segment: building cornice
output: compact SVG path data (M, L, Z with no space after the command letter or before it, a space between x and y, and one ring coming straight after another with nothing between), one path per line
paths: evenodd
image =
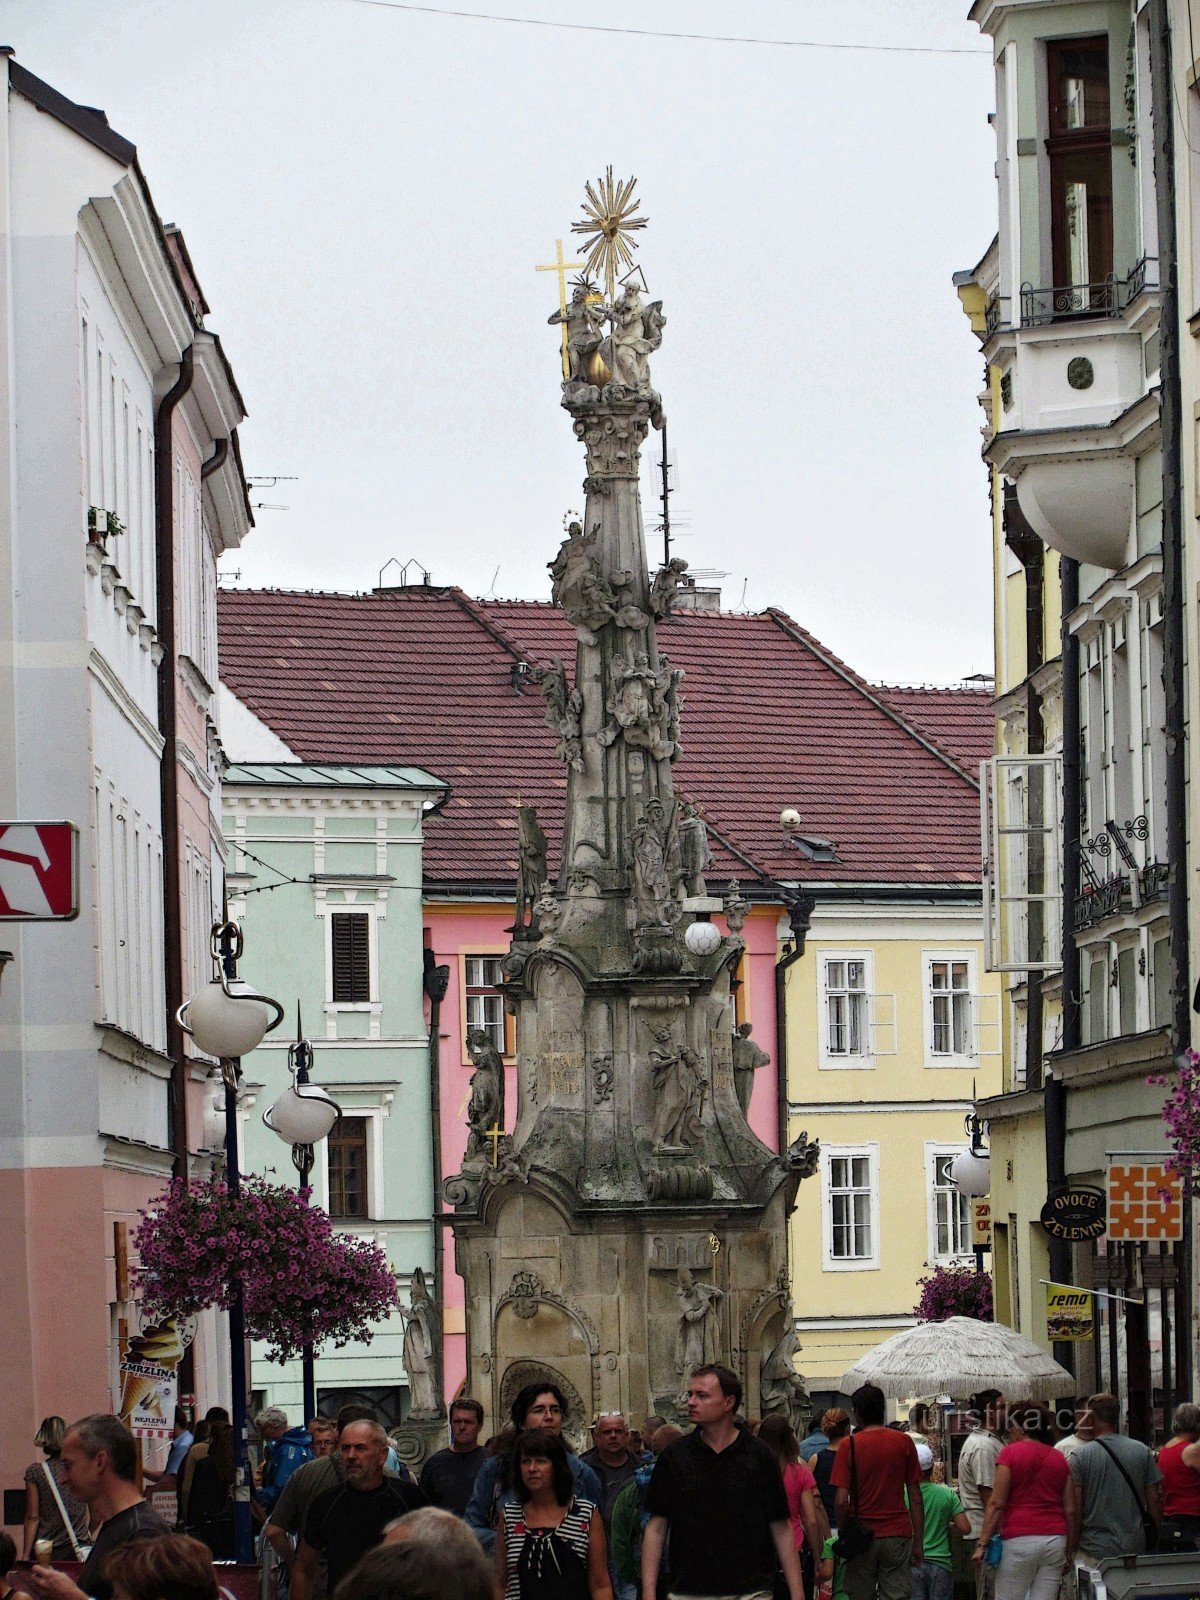
M155 757L160 759L164 745L164 739L154 723L147 717L108 661L94 646L88 656L88 671L105 691L126 720L154 753Z

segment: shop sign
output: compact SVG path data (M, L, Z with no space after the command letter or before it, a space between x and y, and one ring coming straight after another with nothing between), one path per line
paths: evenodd
M1097 1187L1085 1184L1069 1184L1050 1194L1040 1213L1040 1222L1053 1238L1072 1242L1101 1238L1106 1232L1105 1192Z
M1107 1236L1110 1241L1146 1241L1177 1242L1183 1239L1183 1200L1180 1174L1169 1168L1165 1156L1162 1160L1140 1161L1122 1158L1113 1160L1108 1169L1107 1202Z
M1074 1286L1050 1282L1045 1285L1045 1302L1047 1333L1049 1340L1057 1342L1076 1342L1092 1339L1094 1330L1093 1307L1093 1294Z
M974 1250L988 1249L992 1248L992 1209L990 1197L977 1197L972 1200L972 1246Z
M78 829L70 822L44 822L0 821L0 921L72 920L78 913Z

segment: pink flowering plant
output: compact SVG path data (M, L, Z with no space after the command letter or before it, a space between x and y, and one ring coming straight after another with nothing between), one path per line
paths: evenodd
M234 1196L221 1178L187 1184L177 1179L142 1216L133 1238L141 1261L134 1273L147 1318L188 1317L209 1306L228 1309L241 1282L247 1333L268 1343L270 1360L282 1361L298 1354L307 1340L315 1347L371 1341L374 1324L387 1319L399 1306L399 1287L383 1251L376 1243L336 1233L325 1210L306 1204L306 1195L250 1175Z
M993 1320L993 1291L991 1275L966 1267L939 1267L932 1268L931 1273L917 1282L921 1297L913 1310L919 1320L929 1322L943 1321L954 1316L963 1316L989 1322Z
M1174 1076L1154 1075L1147 1080L1151 1085L1169 1087L1162 1111L1162 1117L1173 1153L1168 1163L1169 1169L1179 1174L1185 1190L1195 1195L1200 1195L1200 1053L1189 1048L1176 1058Z

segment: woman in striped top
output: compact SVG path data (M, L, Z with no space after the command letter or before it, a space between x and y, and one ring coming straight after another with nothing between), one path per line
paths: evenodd
M603 1525L599 1510L591 1501L575 1497L566 1449L560 1437L542 1430L527 1430L514 1442L511 1475L520 1503L505 1502L496 1542L497 1561L505 1586L504 1600L613 1600Z

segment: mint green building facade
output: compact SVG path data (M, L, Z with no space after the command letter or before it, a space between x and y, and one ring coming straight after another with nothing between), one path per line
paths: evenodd
M288 1021L245 1060L240 1130L244 1170L272 1174L281 1184L298 1181L289 1148L263 1124L263 1115L290 1084L287 1047L296 1038L296 1004L315 1052L312 1077L339 1103L343 1117L328 1140L316 1147L312 1202L328 1209L337 1227L380 1243L399 1277L405 1299L414 1268L421 1267L435 1296L433 1223L435 1207L428 1027L423 1008L422 821L447 792L442 782L417 768L320 766L283 762L232 766L223 783L223 829L227 847L229 912L245 932L242 976L284 1005ZM354 1398L375 1404L389 1428L408 1414L408 1389L402 1354L403 1324L398 1314L377 1331L371 1343L318 1352L315 1370L318 1407L329 1412ZM293 1424L303 1420L300 1361L276 1364L257 1343L252 1349L252 1388L261 1403L283 1406Z

